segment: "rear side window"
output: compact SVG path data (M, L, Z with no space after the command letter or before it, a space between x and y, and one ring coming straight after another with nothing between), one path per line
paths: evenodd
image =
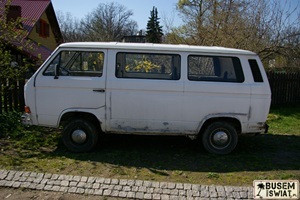
M244 82L244 76L239 58L235 57L212 56L189 55L188 60L188 79L192 81L205 81L226 82Z
M248 61L251 69L254 80L254 82L263 82L263 80L262 75L257 62L255 59L249 59Z
M54 71L56 67L60 76L85 76L100 77L102 76L104 60L104 53L102 52L96 52L76 51L63 51L58 55L56 57L50 64L44 72L43 75L48 76L53 76L55 75Z
M117 54L116 63L116 70L115 74L117 78L125 78L148 79L155 79L176 80L180 80L180 56L175 54L167 54L145 53L127 53L123 52Z

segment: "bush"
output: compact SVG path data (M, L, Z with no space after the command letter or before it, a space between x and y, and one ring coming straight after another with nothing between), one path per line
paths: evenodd
M0 138L7 137L18 137L19 133L20 135L20 130L21 130L23 126L21 122L21 120L20 113L16 112L13 111L13 112L4 113L0 114Z
M0 139L4 138L12 144L14 149L30 150L38 150L42 147L48 147L52 148L57 146L60 140L60 131L57 129L48 128L44 127L32 126L26 126L21 123L21 114L17 112L10 112L6 113L0 114Z

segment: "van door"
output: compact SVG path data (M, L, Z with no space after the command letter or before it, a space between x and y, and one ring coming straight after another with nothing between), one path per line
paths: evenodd
M39 125L58 126L59 120L62 114L71 111L85 111L95 114L99 119L104 120L105 104L105 72L107 50L103 49L99 50L76 50L60 49L48 62L35 78L36 98L36 109Z
M110 91L107 97L108 104L110 126L107 131L121 133L144 133L148 134L159 133L178 133L182 131L182 123L183 83L180 79L180 55L176 54L145 52L146 53L127 51L129 52L115 52L111 54L117 55L114 60L114 68L109 68L114 70L112 77L108 82L108 86Z
M235 56L201 55L188 55L188 79L185 84L184 93L185 91L184 101L185 119L190 122L187 129L194 130L196 134L201 129L201 123L210 118L227 117L239 119L242 123L247 123L250 106L250 84L248 83L244 74L240 58Z

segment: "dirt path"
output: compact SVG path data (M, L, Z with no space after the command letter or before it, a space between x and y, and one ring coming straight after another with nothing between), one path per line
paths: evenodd
M105 197L89 195L82 195L72 194L57 192L50 192L34 190L23 189L18 189L6 188L0 187L0 200L18 200L22 199L23 200L75 200L73 199L80 200L121 200L120 198L118 199L117 198Z

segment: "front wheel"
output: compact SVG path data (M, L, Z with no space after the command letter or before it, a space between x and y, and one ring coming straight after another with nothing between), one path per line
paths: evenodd
M220 155L228 154L234 150L236 146L238 141L238 137L236 129L229 123L225 122L214 122L207 127L203 134L202 141L204 148L209 152L215 154L222 154Z
M73 152L87 152L91 150L96 146L98 139L98 132L94 124L86 120L82 119L73 119L68 122L64 128L63 133L63 142L68 149Z

